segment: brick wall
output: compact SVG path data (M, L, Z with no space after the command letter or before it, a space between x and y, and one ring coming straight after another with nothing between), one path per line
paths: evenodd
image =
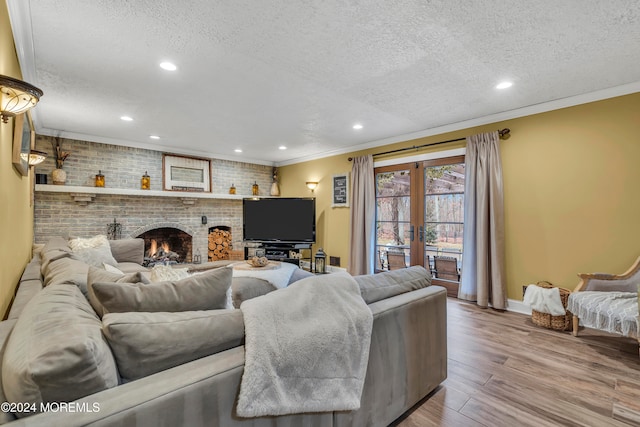
M168 224L178 225L193 236L194 251L199 248L204 261L207 256L207 236L209 227L219 225L230 226L232 230L234 249L242 249L242 200L197 199L194 205L185 205L180 198L109 195L98 194L93 201L85 206L78 205L68 193L35 192L34 239L36 243L43 243L55 235L88 237L98 234L107 234L107 225L115 220L122 226L122 237L130 237L153 225L164 226ZM94 175L100 170L105 177L106 187L134 189L140 189L140 177L147 171L152 181L151 190L162 190L162 152L67 139L61 139L62 150L72 152L64 164L64 169L67 173L67 185L84 186L94 186ZM260 187L260 195L267 195L272 181L272 167L211 158L212 174L212 194L227 194L230 184L235 184L238 194L251 195L251 186L256 180ZM55 167L50 137L37 135L35 149L48 152L47 160L36 167L36 173L48 174L48 182L52 183L51 172ZM209 219L206 225L200 224L203 215Z

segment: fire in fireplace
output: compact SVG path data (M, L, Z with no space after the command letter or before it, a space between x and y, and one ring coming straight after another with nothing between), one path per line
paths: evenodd
M176 228L168 227L162 227L144 232L139 237L144 239L145 243L145 250L144 265L150 267L159 264L174 264L192 261L192 236L185 232Z

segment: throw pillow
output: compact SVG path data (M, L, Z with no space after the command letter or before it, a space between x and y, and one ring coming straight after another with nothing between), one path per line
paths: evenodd
M63 258L50 262L43 273L43 282L44 286L47 286L63 284L73 284L79 287L83 294L87 295L87 286L86 282L87 278L87 273L90 266L84 262L73 258Z
M103 263L109 264L114 266L118 263L112 255L109 242L105 235L98 235L91 238L76 238L69 240L69 245L75 258L95 267L102 267Z
M93 283L92 287L96 297L104 309L104 313L125 312L172 312L202 310L224 309L226 305L226 293L231 284L232 268L224 267L188 277L181 280L146 284L98 283Z
M232 297L233 307L240 308L242 302L277 290L276 286L265 280L256 278L244 277L234 277L232 280Z
M98 298L96 296L94 288L96 283L116 283L131 284L135 283L148 284L149 280L142 274L138 272L134 273L125 274L121 272L116 273L90 266L86 277L87 295L88 300L98 316L102 318L104 313L104 309Z
M145 250L145 243L143 238L128 238L127 239L113 240L109 240L110 248L113 256L118 263L125 262L130 262L138 264L142 264L144 260Z
M353 276L360 288L361 294L366 303L368 304L397 295L429 286L431 285L431 274L424 268L420 266L412 266L412 267L371 275Z
M242 345L244 336L244 323L240 310L210 310L208 311L189 311L173 313L162 312L152 313L145 312L113 313L106 314L103 319L103 331L113 350L121 376L128 380L133 380L209 355Z
M117 385L119 379L115 361L108 344L102 334L102 324L76 285L57 285L45 288L34 296L25 307L17 321L7 342L2 363L2 382L7 401L34 404L38 407L44 402L69 402ZM28 412L17 416L28 416Z
M150 275L151 282L174 281L183 279L189 277L188 268L174 268L170 266L160 265L155 265L151 270L151 277Z

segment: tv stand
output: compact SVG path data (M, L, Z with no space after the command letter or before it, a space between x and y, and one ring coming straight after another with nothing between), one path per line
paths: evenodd
M254 256L262 250L264 251L264 256L270 260L291 263L299 266L302 259L310 259L310 250L309 252L309 256L303 256L305 255L301 252L306 249L311 250L311 243L270 243L262 243L256 247L244 247L245 259L248 259Z

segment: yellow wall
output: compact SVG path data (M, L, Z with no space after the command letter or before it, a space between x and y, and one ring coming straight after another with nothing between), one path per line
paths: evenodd
M30 182L29 177L23 177L12 167L13 120L11 118L7 124L0 124L0 316L4 315L15 291L16 286L26 264L29 260L33 238L33 211L30 205ZM0 1L0 74L18 78L22 78L15 50L12 33L5 1Z
M605 272L620 273L626 270L640 254L640 93L630 95L407 142L355 153L280 167L282 193L288 196L309 195L303 182L316 179L321 183L316 191L319 227L318 246L324 247L329 255L339 255L342 259L342 266L348 266L349 226L348 209L331 209L331 174L350 170L349 156L375 152L450 139L506 127L511 128L511 137L501 143L505 197L506 267L508 298L522 300L522 285L544 280L571 289L577 284L576 274L580 272ZM454 143L435 147L431 151L455 148L462 144Z

